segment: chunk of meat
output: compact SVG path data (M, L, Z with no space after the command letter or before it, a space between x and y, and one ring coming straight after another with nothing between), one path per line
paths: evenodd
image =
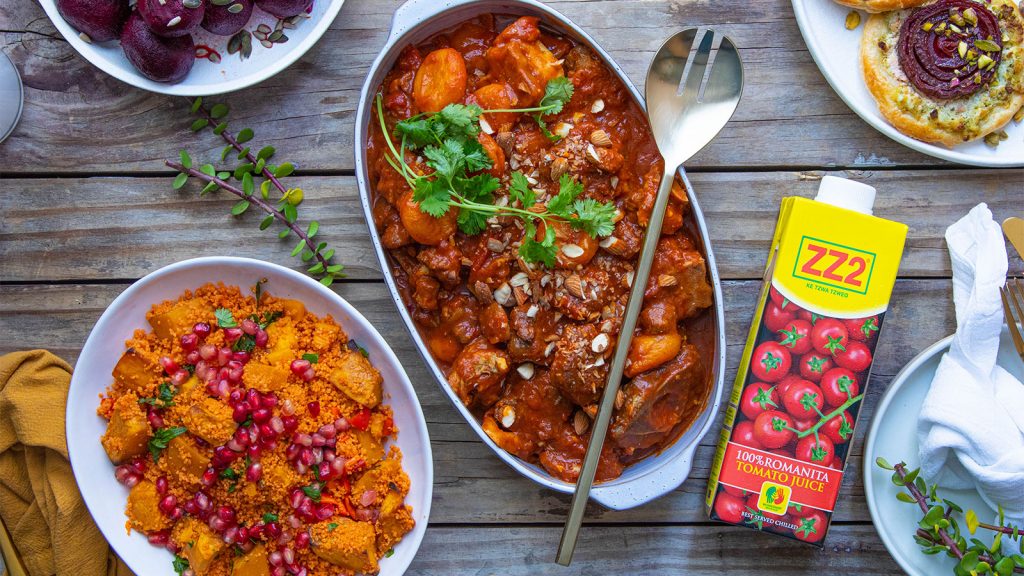
M566 423L558 427L551 441L539 455L539 463L553 475L570 482L575 482L578 478L589 439L589 433L581 436L576 433L571 424ZM623 468L614 444L607 441L603 446L595 479L599 481L610 480L621 475Z
M467 103L479 105L483 110L500 110L517 109L519 102L519 98L514 88L506 83L491 83L480 88L467 97ZM482 120L495 132L503 132L510 131L521 114L513 112L496 112L481 115Z
M491 439L503 449L523 459L528 459L550 441L558 430L569 420L574 408L551 383L548 370L537 370L533 377L527 381L517 374L510 377L506 391L501 398L484 417L482 427Z
M492 77L513 87L521 97L519 106L528 107L536 105L543 96L548 82L552 79L564 75L562 67L558 60L539 40L538 18L529 16L519 18L500 33L486 55Z
M626 454L655 447L672 436L676 430L693 422L702 409L706 400L707 387L704 381L707 377L698 349L690 344L683 344L679 353L671 362L655 370L646 372L634 378L623 387L624 402L614 416L610 430L611 436Z
M337 366L330 374L328 379L342 392L357 403L369 408L373 408L380 404L382 397L382 378L379 372L361 352L349 350L342 353Z
M446 106L463 100L466 91L468 79L465 61L460 53L452 48L443 48L430 52L420 65L415 77L413 93L415 104L421 112L438 112Z
M490 344L483 338L478 338L468 344L458 355L448 376L449 383L466 406L486 408L494 404L500 396L503 381L510 368L510 364L507 353Z
M565 396L578 405L587 405L597 401L606 383L608 366L604 359L604 352L610 349L610 339L608 335L600 332L594 324L573 324L566 326L558 343L551 365L551 381ZM598 341L604 342L599 347ZM599 348L602 352L594 352Z
M437 245L424 248L419 251L417 258L432 274L438 280L445 285L450 287L458 284L462 257L457 245L451 238L446 238Z
M662 237L659 241L649 281L645 293L645 298L651 298L655 295L661 295L674 305L679 319L689 318L712 305L712 289L708 281L705 260L690 240L681 234L669 237Z
M137 397L132 392L119 397L114 403L109 423L106 431L102 437L101 442L110 460L115 464L119 464L131 458L144 454L151 434L151 430L145 413L138 403Z
M482 310L480 320L481 329L484 336L491 344L496 344L508 341L511 335L508 315L504 307L493 301Z
M448 34L448 40L451 47L459 51L463 57L469 70L480 69L486 66L484 54L497 34L493 30L493 18L490 14L461 24L455 30Z
M507 349L511 360L515 363L530 362L540 365L547 365L550 361L550 355L548 349L550 343L552 354L555 347L553 342L558 339L556 313L550 309L539 307L531 311L534 305L528 303L514 307L510 313L511 335L507 345Z

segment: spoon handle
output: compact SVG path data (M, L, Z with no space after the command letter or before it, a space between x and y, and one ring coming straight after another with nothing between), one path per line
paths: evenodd
M630 344L642 305L645 292L677 168L666 166L645 233L643 245L634 275L630 292L607 380L591 431L591 436L561 538L556 560L559 565L568 566L571 562L579 532L609 426L617 393L622 379Z

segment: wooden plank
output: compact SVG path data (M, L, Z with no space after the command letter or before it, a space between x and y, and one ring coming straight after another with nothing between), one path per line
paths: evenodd
M171 178L50 178L0 180L0 281L92 281L102 279L135 279L169 263L192 257L229 254L266 259L290 266L298 261L288 256L294 242L278 242L271 232L257 231L258 215L250 214L237 222L227 215L234 198L226 193L199 198L192 183L182 191L171 190ZM949 276L949 261L942 237L945 228L979 202L987 202L999 220L1017 213L1024 198L1024 171L965 171L927 170L832 172L869 182L880 190L875 213L909 224L910 234L900 273L916 277ZM721 275L725 278L759 278L782 196L788 195L814 196L822 172L726 173L694 173L692 182L705 211ZM288 181L305 190L304 217L321 221L321 237L339 251L338 260L347 266L350 279L380 279L379 268L368 237L353 177L299 177ZM1024 271L1020 256L1011 250L1011 270Z
M712 25L731 36L739 45L746 64L746 94L733 121L714 142L688 165L700 169L791 166L885 167L945 164L890 141L854 115L826 83L805 48L787 0L756 2L721 0L715 2L620 0L551 3L595 37L640 86L653 53L668 34L683 26ZM189 133L185 100L136 91L90 65L64 42L36 3L20 2L0 6L0 45L12 57L25 79L27 106L19 128L0 150L0 164L7 173L99 173L164 170L160 160L182 148L216 150L216 140L208 134L199 139ZM353 116L368 66L384 44L392 14L401 0L349 0L320 43L288 70L254 88L232 94L224 99L233 105L235 126L255 128L259 143L276 145L304 170L353 170Z
M375 283L340 284L338 292L356 306L380 331L398 355L413 382L427 418L435 455L435 521L449 523L560 522L567 511L570 498L539 488L510 469L477 439L425 368L391 303ZM876 368L862 412L862 429L854 445L837 517L841 521L867 521L860 470L861 443L875 406L894 374L918 352L951 331L955 321L949 301L948 280L899 280L889 318L878 349ZM0 286L0 354L19 349L47 348L73 363L98 316L126 285L94 285ZM705 437L697 453L690 480L655 505L617 513L592 506L587 517L599 522L704 522L703 495L716 440L714 432ZM757 288L756 281L725 282L728 352L726 383L731 387ZM458 504L469 498L475 502L471 511ZM721 415L712 429L720 429Z
M553 563L561 527L431 527L408 574L414 575L489 576L493 575L512 576L621 574L630 575L666 574L758 574L796 576L807 575L891 575L903 573L886 550L872 527L861 525L833 525L823 550L805 544L740 528L713 525L709 526L667 526L587 527L582 531L571 568L563 568Z

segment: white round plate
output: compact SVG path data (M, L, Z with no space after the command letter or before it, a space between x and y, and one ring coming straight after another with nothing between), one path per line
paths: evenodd
M866 122L893 140L917 151L942 159L963 164L990 167L1005 167L1024 166L1024 123L1019 124L1012 121L1004 128L1009 137L996 148L989 147L981 139L950 148L923 142L902 134L890 125L879 112L876 102L863 81L859 53L860 42L864 26L869 14L861 12L861 24L853 31L845 29L845 18L851 9L830 0L792 0L797 22L807 47L825 78L846 104Z
M244 288L253 285L257 279L268 278L266 288L272 295L301 300L310 312L319 315L331 314L350 337L368 351L370 359L383 376L385 397L393 410L395 423L399 431L396 443L403 453L403 467L410 477L411 488L405 502L412 507L416 527L395 547L393 556L380 560L381 575L398 576L404 573L418 550L426 529L431 505L433 478L431 447L425 422L416 394L397 357L374 327L354 308L338 295L309 277L277 265L247 258L211 257L182 261L157 270L129 287L114 300L100 318L87 339L73 373L67 403L66 428L69 457L78 487L95 522L118 555L136 574L150 576L174 576L172 557L167 550L150 545L145 536L137 532L126 534L124 513L128 490L114 479L114 469L99 441L106 428L106 421L95 413L99 398L111 382L111 371L125 348L124 343L136 329L150 329L144 316L153 304L178 297L187 289L194 289L208 282L220 282Z
M879 455L893 464L903 460L911 470L919 466L917 425L920 408L929 389L941 357L949 348L952 335L930 346L907 364L894 379L878 405L865 443L863 464L866 500L875 528L889 552L901 567L912 576L933 576L950 573L954 562L944 555L924 555L913 538L921 514L916 505L897 501L896 494L902 490L890 481L892 472L881 469L874 462ZM995 508L985 501L977 491L943 489L940 485L938 493L967 509L974 509L983 521L996 516ZM997 363L1019 379L1024 380L1024 364L1015 352L1008 332L1004 326Z
M241 60L238 54L228 54L226 48L228 37L212 35L201 29L194 35L197 44L206 44L218 51L223 59L216 65L205 59L197 59L191 71L181 82L173 84L155 82L141 75L126 58L119 42L87 43L79 36L79 32L67 23L57 10L56 0L39 0L53 24L74 49L96 67L120 80L138 88L164 94L186 96L207 96L239 90L251 86L275 75L300 58L321 38L342 8L345 0L315 0L309 20L301 21L294 30L284 30L289 39L285 44L274 44L271 49L265 48L253 36L251 57ZM252 31L260 23L266 23L273 28L277 19L256 7L246 29Z

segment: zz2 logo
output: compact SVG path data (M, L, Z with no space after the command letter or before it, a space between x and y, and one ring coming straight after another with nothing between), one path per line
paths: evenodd
M800 250L798 254L794 275L805 280L854 291L865 294L873 266L875 254L805 236L801 242Z

